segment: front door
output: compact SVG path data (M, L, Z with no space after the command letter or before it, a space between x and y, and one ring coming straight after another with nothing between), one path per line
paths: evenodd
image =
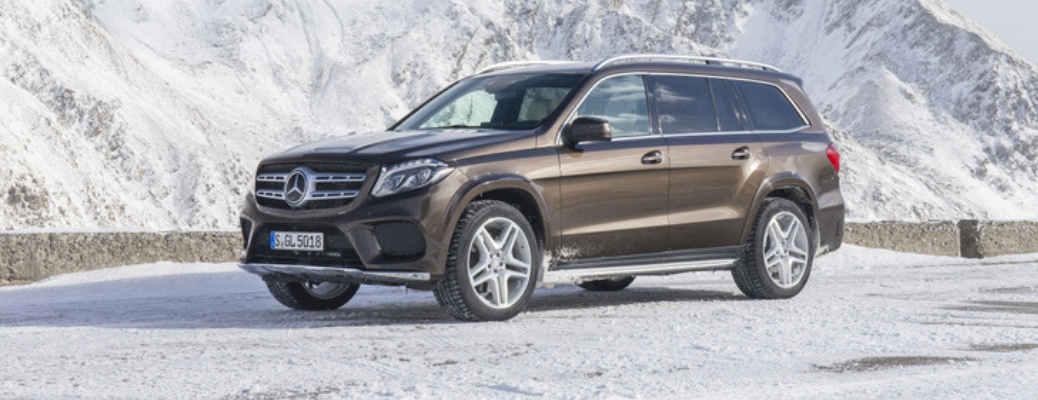
M592 258L658 252L666 249L668 241L668 180L669 156L666 141L654 132L649 114L645 77L638 75L606 77L598 82L581 103L574 117L597 117L609 121L613 130L613 140L609 142L581 143L574 148L559 146L561 177L561 259Z

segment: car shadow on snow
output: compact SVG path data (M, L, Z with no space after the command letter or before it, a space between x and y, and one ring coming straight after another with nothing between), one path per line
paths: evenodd
M525 312L536 316L550 311L607 308L641 304L676 302L721 301L734 301L747 300L744 296L738 295L733 292L710 290L682 289L667 287L648 287L630 288L615 292L595 292L566 288L562 290L536 293Z
M459 323L439 307L431 292L365 287L349 304L338 310L313 312L289 310L276 302L261 285L235 284L223 287L210 281L223 274L197 274L200 276L180 276L172 281L167 277L144 277L125 282L110 281L79 284L69 287L28 287L18 292L0 292L0 303L8 303L0 312L0 329L8 327L89 327L123 329L283 329ZM674 302L737 301L746 299L729 291L718 291L708 287L634 287L618 292L587 292L569 284L551 289L538 289L528 307L518 318L557 318L560 311L567 311L564 318L601 317L600 309L633 305ZM639 316L639 309L613 310L618 314L629 312Z

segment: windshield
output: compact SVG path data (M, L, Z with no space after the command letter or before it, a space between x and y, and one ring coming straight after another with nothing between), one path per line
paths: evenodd
M519 74L468 79L458 83L426 104L400 123L395 130L466 129L487 129L528 130L538 127L563 101L580 79L582 75L546 74Z

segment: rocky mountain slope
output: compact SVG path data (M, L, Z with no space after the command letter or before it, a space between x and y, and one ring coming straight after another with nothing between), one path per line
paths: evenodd
M1038 68L980 27L937 0L796 1L732 0L672 1L407 0L398 2L274 0L249 1L9 0L0 6L0 229L83 228L207 229L233 227L256 161L266 153L318 138L381 129L439 88L492 62L521 59L597 60L620 52L725 55L771 63L803 77L810 95L831 122L845 159L844 187L851 219L1038 218L1038 81Z

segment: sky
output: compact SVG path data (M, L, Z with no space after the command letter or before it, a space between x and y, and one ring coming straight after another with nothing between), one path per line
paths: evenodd
M1034 0L944 0L964 14L975 20L1000 37L1013 48L1033 62L1038 63L1038 25L1034 22L1038 14L1038 1Z

